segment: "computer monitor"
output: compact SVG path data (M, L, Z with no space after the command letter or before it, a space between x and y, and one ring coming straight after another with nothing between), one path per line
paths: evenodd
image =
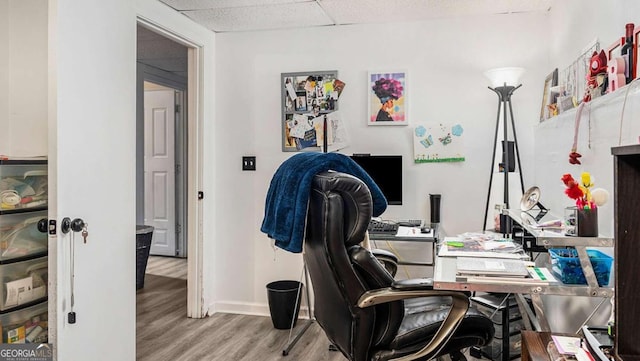
M402 205L402 197L403 193L402 186L402 155L377 155L355 154L350 157L368 173L378 186L386 198L389 205Z

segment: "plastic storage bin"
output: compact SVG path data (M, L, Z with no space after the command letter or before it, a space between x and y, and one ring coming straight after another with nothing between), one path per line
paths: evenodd
M46 208L48 196L47 177L47 165L46 160L0 160L0 209L3 213L7 212L41 208Z
M0 314L0 327L2 330L2 343L44 343L48 342L48 310L47 301L37 305L5 314Z
M565 284L587 284L577 253L576 249L550 249L549 252L551 260L552 271L555 276ZM608 285L613 258L597 250L587 250L588 255L594 272L599 285L604 286Z
M48 272L48 259L46 256L30 260L0 265L0 278L2 281L2 290L0 302L0 310L4 311L36 301L45 299L47 296Z
M38 211L34 212L19 213L4 215L0 216L0 262L20 258L40 255L46 255L48 246L47 225L47 211Z

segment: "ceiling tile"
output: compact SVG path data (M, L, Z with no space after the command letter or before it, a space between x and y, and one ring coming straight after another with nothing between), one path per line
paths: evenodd
M332 25L333 21L329 18L317 3L311 2L279 4L249 7L233 8L226 8L192 11L185 11L182 13L196 22L216 32L224 32L258 30L275 29L316 26Z
M316 26L336 24L350 24L416 21L428 19L515 13L548 11L553 0L159 0L186 15L198 23L216 32L243 31Z
M278 4L296 3L309 2L316 2L313 0L159 0L162 2L179 11L188 10L218 9L225 8L260 6Z
M338 24L377 23L384 22L411 21L448 17L535 11L546 11L550 6L551 0L348 0L321 0L321 5L334 20Z

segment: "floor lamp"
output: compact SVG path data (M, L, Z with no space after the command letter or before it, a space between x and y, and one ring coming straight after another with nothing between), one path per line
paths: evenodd
M490 80L493 85L488 87L497 94L499 99L491 163L491 170L484 217L483 230L486 230L486 226L493 178L497 143L500 120L502 114L503 133L502 148L502 170L504 181L503 206L509 209L509 180L510 164L516 161L518 168L522 193L524 193L524 186L519 154L518 145L511 101L511 95L523 84L518 84L520 77L525 70L521 68L510 67L493 69L485 72L485 76ZM510 116L515 154L516 159L512 160L509 158L514 155L509 153L508 115ZM500 232L505 234L510 232L506 224L506 217L500 214ZM507 106L509 111L507 114Z

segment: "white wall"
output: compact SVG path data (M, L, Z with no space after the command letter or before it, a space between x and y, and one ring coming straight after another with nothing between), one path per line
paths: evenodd
M404 206L390 206L383 218L429 218L428 193L442 193L442 226L448 234L480 230L486 200L498 100L496 94L487 89L488 81L482 73L487 69L503 66L521 66L528 69L522 80L523 86L512 97L526 185L530 185L533 178L532 131L538 120L542 85L549 68L545 33L537 29L547 28L548 14L516 14L407 23L328 27L296 30L217 34L217 120L223 129L215 139L218 163L224 171L219 178L220 201L226 205L224 215L228 221L219 224L219 232L229 238L217 247L217 270L234 276L220 279L216 286L219 291L218 310L266 313L266 283L279 279L298 279L301 271L301 255L272 250L269 239L259 231L264 211L264 201L270 180L277 167L293 153L281 153L280 73L286 72L324 70L338 70L340 79L347 83L340 100L340 110L351 135L351 145L343 153L400 154L404 155ZM367 127L366 122L367 98L367 70L406 69L408 74L409 127ZM412 125L425 121L460 122L465 128L466 161L461 163L412 164ZM257 172L240 171L241 155L257 155Z
M585 170L594 177L595 185L610 191L610 201L598 210L600 236L614 236L613 172L613 157L610 150L613 146L639 143L640 125L637 120L640 115L640 80L630 85L600 99L596 99L586 106L580 124L578 143L578 152L582 154L581 165L569 165L568 157L574 137L575 110L561 115L535 127L535 184L541 187L543 204L560 215L564 207L573 205L571 200L563 194L564 186L559 178L565 173L571 173L576 179ZM549 36L551 46L550 63L561 70L568 66L593 39L598 39L604 49L625 34L625 23L640 24L640 2L629 0L616 0L606 4L596 1L569 0L553 4ZM597 304L600 299L572 298L549 296L547 300L547 314L552 323L552 328L560 332L574 332ZM610 307L607 301L589 324L605 324L609 317ZM628 96L622 121L622 112L625 96ZM601 249L612 255L612 249ZM575 317L566 318L567 313Z
M218 74L217 118L222 130L214 142L226 152L217 155L218 164L225 170L218 183L226 216L235 221L220 223L220 234L233 235L218 247L217 270L234 276L218 280L217 309L223 311L267 314L265 284L276 279L299 279L302 264L300 255L272 249L270 240L259 231L264 211L264 199L273 172L291 153L281 153L280 72L336 70L347 85L340 101L340 109L352 136L351 146L343 153L401 154L405 156L405 205L391 206L383 216L390 218L429 218L428 193L443 194L442 221L445 232L450 235L480 229L485 205L497 101L496 95L487 89L483 71L499 66L521 66L527 69L522 81L523 85L512 97L526 189L533 185L541 186L543 203L558 213L567 205L559 177L564 171L579 172L578 168L565 166L572 138L573 119L571 114L539 125L541 95L545 77L556 67L562 69L572 62L589 42L598 37L606 46L623 33L625 22L640 22L628 15L638 13L639 2L619 0L604 5L599 2L573 0L554 3L549 14L516 14L476 18L446 19L423 22L329 27L297 30L218 34L216 66ZM367 102L367 70L408 69L409 77L409 127L367 127L365 122ZM411 126L421 121L459 122L465 127L466 161L462 163L412 164ZM617 112L603 109L599 111L601 120L592 122L591 140L602 148L586 149L588 121L583 123L580 141L584 163L594 175L598 186L607 187L613 182L609 147L617 130L605 126ZM587 315L591 310L590 305L566 298L551 301L551 312L562 312L574 301L572 312ZM632 142L640 133L627 128L639 111L628 103L624 135ZM612 231L612 204L602 208L600 223L602 234ZM257 155L257 172L241 172L239 163L242 155ZM495 193L500 197L502 178L494 176ZM518 193L511 191L511 204L517 204ZM606 306L597 321L608 318ZM570 331L574 324L554 325Z
M47 146L46 106L47 102L47 7L40 1L26 1L0 0L0 130L0 154L20 156L47 155Z

